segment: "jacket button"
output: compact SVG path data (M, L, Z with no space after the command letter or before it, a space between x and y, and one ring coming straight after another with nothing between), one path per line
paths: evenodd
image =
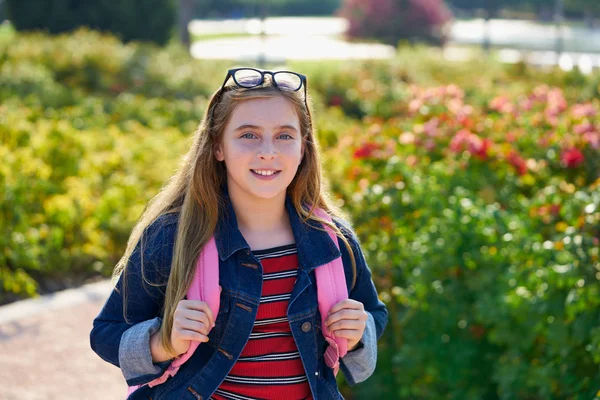
M311 329L311 323L309 322L304 322L301 327L302 331L305 332L309 332Z

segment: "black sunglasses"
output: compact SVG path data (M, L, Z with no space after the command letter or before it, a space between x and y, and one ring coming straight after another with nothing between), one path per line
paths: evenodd
M267 74L271 75L273 85L283 90L299 91L302 86L304 89L304 95L305 105L308 110L307 99L306 76L292 71L261 71L257 69L247 67L243 67L229 70L219 92L222 93L229 79L232 78L237 86L243 88L251 88L259 86L264 83L264 79Z

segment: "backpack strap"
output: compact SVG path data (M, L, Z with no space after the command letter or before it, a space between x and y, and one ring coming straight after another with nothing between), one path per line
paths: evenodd
M196 265L194 277L187 292L187 299L192 300L200 300L206 302L211 310L214 318L216 319L220 306L219 269L219 262L218 253L214 237L212 237L203 248ZM161 376L147 383L150 388L165 382L168 378L175 375L179 369L193 354L201 342L191 340L187 351L183 354L175 358L173 361ZM128 387L128 395L132 393L142 385Z
M337 375L339 368L339 359L343 357L347 352L347 339L336 337L328 331L325 322L327 318L329 310L337 303L348 298L348 294L344 270L341 256L334 260L315 269L317 287L318 305L321 316L321 323L322 332L328 344L324 357L327 365L333 369L335 375ZM320 209L315 209L314 214L332 223L332 220L326 212ZM337 248L339 249L338 239L335 233L326 225L324 225L325 230L327 231Z

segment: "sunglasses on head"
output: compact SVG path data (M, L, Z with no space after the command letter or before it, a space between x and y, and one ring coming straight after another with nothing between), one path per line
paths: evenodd
M303 86L305 104L308 110L307 99L306 76L292 71L262 71L257 69L246 67L229 69L227 75L221 87L220 92L224 90L229 79L232 78L236 86L243 88L252 88L257 87L263 84L265 80L265 75L270 75L274 86L282 90L299 91Z

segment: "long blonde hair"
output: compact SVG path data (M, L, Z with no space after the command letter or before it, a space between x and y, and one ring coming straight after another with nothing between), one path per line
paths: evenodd
M193 277L196 261L203 247L213 235L219 218L219 213L225 203L220 186L226 184L226 167L214 157L216 145L221 142L226 124L235 107L241 102L251 99L282 96L293 105L299 118L304 154L295 177L287 188L287 193L304 224L309 220L317 221L330 227L344 243L351 257L353 274L352 288L356 280L356 265L352 249L343 234L337 227L313 214L315 207L323 209L330 215L346 219L346 215L336 206L324 188L319 150L315 137L310 109L306 107L302 91L281 90L265 82L261 87L249 89L227 87L213 93L203 118L194 135L191 148L183 158L180 167L155 197L151 199L129 237L126 250L113 272L113 283L117 281L127 266L129 258L140 240L144 241L143 232L162 214L179 212L178 224L170 270L162 312L161 342L166 352L172 357L177 357L170 343L175 308L186 294ZM125 279L128 274L123 274L123 290L124 316L127 321L127 285ZM164 287L164 283L148 282L145 277L142 249L142 276L147 284Z

